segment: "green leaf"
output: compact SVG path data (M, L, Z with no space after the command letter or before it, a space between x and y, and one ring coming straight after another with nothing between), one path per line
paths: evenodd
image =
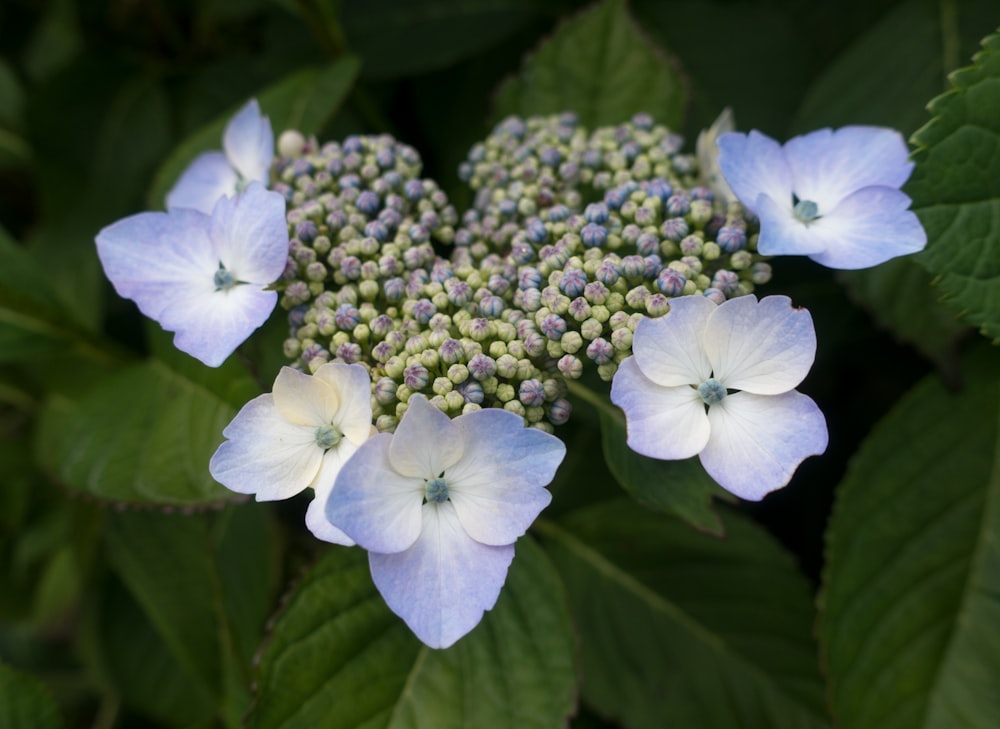
M236 414L236 408L225 399L226 395L204 387L154 360L113 373L75 400L53 395L42 410L36 447L38 462L65 486L100 499L126 503L203 506L236 497L213 480L208 471L208 461L222 440L222 430Z
M830 683L830 700L838 725L855 729L967 729L992 726L1000 712L997 678L1000 674L1000 552L1000 436L1000 360L993 350L966 364L963 391L950 394L935 376L923 380L876 426L856 456L840 489L827 536L827 563L821 609L820 631Z
M528 537L517 542L517 553L497 605L472 632L447 650L437 651L422 646L401 621L389 611L371 583L366 556L361 550L333 549L325 555L290 596L261 655L257 702L247 724L257 729L302 727L403 729L412 727L543 729L565 725L574 706L576 674L573 643L565 601L557 575L539 548Z
M0 662L0 725L6 729L59 729L63 724L56 703L45 686L32 676L18 672Z
M297 71L260 92L256 97L264 114L268 116L276 136L286 129L296 129L307 135L317 133L335 113L351 88L360 68L360 62L354 57L345 57L321 68L308 68ZM231 117L243 105L245 101L200 129L181 143L158 170L148 197L152 208L162 208L167 194L181 173L194 158L204 151L221 149L224 130Z
M895 258L871 269L838 272L838 278L853 299L869 310L874 320L904 341L912 344L925 356L946 372L954 372L957 364L957 342L969 330L960 323L952 310L938 302L930 274L911 257Z
M603 453L607 467L624 490L643 506L678 517L700 530L722 536L724 527L718 515L712 508L712 495L732 498L712 480L696 458L679 461L666 461L649 458L632 451L626 444L627 435L625 418L621 410L610 404L607 398L591 390L578 380L569 383L571 393L593 405L599 414Z
M809 588L784 551L761 528L731 512L725 516L725 540L696 532L680 521L646 511L627 501L589 506L556 522L537 523L543 542L566 586L581 639L584 701L602 715L633 729L672 727L711 727L715 729L786 729L827 726L812 627L814 612Z
M928 247L917 257L936 278L945 300L960 311L967 322L980 328L983 334L995 340L1000 339L1000 176L996 162L1000 157L1000 35L994 34L983 41L983 49L974 59L974 65L951 74L952 90L932 101L928 108L935 118L914 135L912 141L919 147L914 156L916 168L907 189L914 202L913 206L928 234Z
M675 129L682 125L685 102L683 84L678 70L661 49L648 39L630 15L623 0L607 0L565 22L525 62L518 76L505 82L498 92L496 110L497 116L547 114L571 110L578 114L582 124L587 127L619 124L639 112L649 112L658 122Z
M126 698L134 701L139 708L158 675L172 665L183 674L183 679L172 683L175 688L185 683L196 688L189 706L171 710L168 702L160 705L177 725L195 707L229 717L228 725L235 726L249 703L250 668L255 649L259 645L276 585L278 563L275 536L262 505L230 507L219 514L191 515L125 512L109 514L105 534L110 561L153 630L134 625L132 631L152 645L163 645L159 659L146 668L136 664L121 686ZM119 663L136 659L119 640L115 648L127 651L113 656ZM124 691L130 687L135 690L134 696Z
M346 38L352 49L365 59L364 75L375 78L414 76L450 65L480 52L516 31L539 14L539 7L530 0L450 0L446 2L413 2L409 0L373 0L366 3L343 3L340 10Z

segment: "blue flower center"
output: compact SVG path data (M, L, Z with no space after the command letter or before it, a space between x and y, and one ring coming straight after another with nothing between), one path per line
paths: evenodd
M806 224L810 223L820 217L818 214L818 205L814 202L810 200L800 200L793 206L793 214L797 219Z
M439 477L426 481L425 487L425 500L429 503L440 504L449 499L449 492L447 484L444 478Z
M225 290L229 289L236 285L237 281L233 274L223 267L221 263L216 271L213 279L216 291Z
M342 437L342 433L340 432L331 425L324 425L317 428L315 432L315 441L318 447L325 451L333 447L339 443Z
M705 404L710 406L719 403L727 394L726 389L720 381L714 378L710 378L697 387L697 392Z

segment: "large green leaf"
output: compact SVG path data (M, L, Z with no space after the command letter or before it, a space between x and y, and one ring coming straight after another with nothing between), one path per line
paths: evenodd
M908 190L914 201L914 207L928 234L928 247L918 258L936 278L945 300L960 311L967 322L980 328L987 337L1000 340L1000 167L997 162L1000 158L1000 35L994 34L983 41L983 49L974 59L974 64L951 75L953 89L932 101L929 108L935 118L914 135L916 168Z
M270 611L278 573L277 544L264 507L257 505L230 507L221 513L192 515L126 512L109 514L105 534L109 559L146 621L131 620L128 626L104 626L105 660L126 700L154 715L170 718L172 724L180 725L212 715L223 716L229 726L237 725L249 702L250 666ZM164 673L180 672L164 689L191 692L188 702L178 707L157 699L154 706L144 706ZM145 664L131 647L127 635L148 645L155 659ZM128 604L114 609L129 613Z
M360 68L360 62L354 57L345 57L324 67L302 69L261 91L256 97L264 114L268 116L276 136L286 129L296 129L307 135L318 132L340 106L352 86ZM158 170L148 197L152 208L162 208L167 194L181 173L193 159L206 150L222 149L222 139L226 124L243 103L208 123L180 144Z
M63 725L56 703L44 685L31 676L17 672L0 662L0 725L6 729L57 729Z
M820 623L834 715L841 725L853 729L970 729L994 726L1000 714L1000 559L1000 409L1000 357L988 351L965 368L966 381L961 393L951 393L933 376L920 383L876 427L864 443L841 486L827 537L828 555Z
M372 584L363 551L335 549L326 554L292 593L261 656L257 701L248 726L258 728L324 727L328 729L389 728L545 729L565 725L574 705L576 677L573 642L565 600L557 575L539 548L528 537L518 542L517 553L497 605L474 631L447 650L437 651L424 647L388 609Z
M583 699L598 712L633 729L672 727L711 727L715 729L786 729L827 727L812 627L814 613L809 587L788 556L763 530L732 512L725 516L726 539L700 534L678 520L646 511L624 501L589 506L556 522L539 522L538 531L566 586L581 639L583 662Z
M416 75L447 66L479 52L514 32L538 14L541 8L531 0L452 0L433 2L414 2L410 0L371 0L365 3L342 2L340 12L347 41L353 50L365 59L364 72L366 76L383 78Z
M623 412L608 401L607 396L594 392L578 381L569 382L571 393L593 405L599 413L603 455L608 468L621 486L638 502L648 508L677 516L698 529L719 535L723 533L722 522L712 508L712 495L728 496L706 473L697 458L675 461L656 460L636 453L626 445L626 423Z
M624 0L606 0L565 22L527 59L517 77L508 80L498 91L496 110L498 116L510 114L528 115L556 113L569 110L577 113L583 125L589 127L618 124L638 112L648 112L659 122L676 129L683 121L685 101L683 85L678 70L665 53L645 36L629 13Z
M236 414L236 407L227 400L230 392L216 392L153 360L112 374L95 387L73 400L58 396L51 397L42 411L37 442L37 456L41 465L67 487L98 498L117 502L172 505L214 504L234 496L213 480L208 471L208 461L222 439L222 430Z

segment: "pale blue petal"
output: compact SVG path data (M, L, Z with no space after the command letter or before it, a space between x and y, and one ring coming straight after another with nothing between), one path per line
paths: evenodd
M346 438L358 446L369 438L372 432L371 379L366 369L360 364L327 363L317 369L313 376L326 384L336 392L339 402L338 408L330 422L342 432Z
M551 495L545 487L553 478L566 453L565 445L556 437L539 430L525 427L522 417L501 409L488 408L460 416L454 420L464 444L461 460L445 471L444 479L447 483L450 497L463 528L472 538L484 544L497 545L511 544L524 533L540 512L551 500Z
M339 470L333 489L326 503L325 513L327 520L340 529L366 550L382 553L402 552L412 546L419 536L421 528L421 506L426 485L422 478L402 476L393 469L389 457L389 444L396 436L384 433L376 435L364 442Z
M211 236L218 259L236 280L267 286L277 280L284 270L287 261L289 242L284 198L277 193L269 191L256 182L234 197L219 199L211 215Z
M316 445L312 428L295 425L281 417L274 405L272 395L266 394L257 397L247 403L223 431L226 441L219 446L209 463L209 472L218 482L237 493L254 494L258 501L286 499L309 487L320 470L323 454Z
M700 454L700 459L707 472L725 489L746 500L758 501L768 493L786 485L797 467L806 457L823 453L827 447L828 437L825 418L811 398L794 391L765 397L744 392L733 393L709 409L708 417L711 422L711 438Z
M458 461L462 454L462 441L457 427L448 416L429 403L423 395L413 395L408 402L408 407L394 433L389 452L389 456L393 469L404 476L431 479L435 478Z
M903 193L890 187L872 187L859 190L846 198L832 211L814 223L815 232L825 244L824 250L810 256L816 262L834 269L860 269L877 265L895 257L918 252L925 247L927 240L926 233L915 213L907 209L911 200Z
M233 351L267 320L277 303L278 297L275 291L265 291L250 285L238 285L224 291L213 291L176 297L162 313L160 322L164 329L176 332L173 345L212 367L219 366Z
M717 307L706 326L704 342L716 378L727 388L747 391L762 395L774 395L794 389L805 378L815 358L816 336L810 313L806 310L793 308L787 296L769 296L758 301L752 294L728 300Z
M781 203L786 202L791 206L793 177L781 147L776 141L756 131L751 131L749 135L732 132L721 135L718 140L719 153L718 164L729 186L745 207L759 214L756 208L759 197L764 194Z
M166 205L169 210L180 208L193 209L210 215L216 203L222 197L235 194L239 177L224 153L216 151L203 153L188 165L166 196Z
M465 533L450 503L423 505L423 529L420 537L410 549L396 554L369 553L373 581L391 610L401 617L421 641L433 648L447 648L478 625L484 613L495 605L514 554L513 545L491 546L480 544Z
M664 386L698 385L710 376L711 366L702 346L702 338L705 326L716 305L704 296L684 296L670 299L670 311L663 317L641 319L636 327L632 347L636 363L644 375L657 384Z
M664 387L656 384L644 376L635 362L635 357L629 357L621 363L613 378L611 392L611 401L623 410L626 418L628 446L636 452L649 457L665 460L685 459L698 454L709 440L710 428L703 402L695 389L687 385Z
M758 252L765 256L788 255L807 255L822 252L827 244L816 231L817 220L807 225L793 215L791 204L783 205L763 194L757 201L756 212L760 221L760 232L758 242Z
M101 230L96 238L97 251L106 275L120 296L133 300L147 317L158 319L177 298L211 289L214 272L218 267L207 232L207 217L195 211L181 210L168 213L149 212L128 217Z
M284 417L291 422L315 428L330 424L340 405L338 394L326 381L284 365L277 375L272 389L275 405Z
M908 160L908 150L901 133L891 129L867 126L847 126L837 130L823 129L789 140L784 146L784 152L792 171L794 192L800 200L810 200L818 204L820 215L826 215L842 200L852 193L865 187L880 186L898 188L908 179L914 164Z
M244 180L267 183L269 170L274 154L274 136L269 119L261 114L258 102L253 98L241 108L228 123L224 133L223 145L230 162Z
M337 477L345 464L358 449L351 442L344 440L336 447L326 451L323 455L322 464L316 477L311 484L315 492L315 496L308 506L305 519L306 526L315 537L323 541L344 546L354 546L356 542L327 519L327 504Z

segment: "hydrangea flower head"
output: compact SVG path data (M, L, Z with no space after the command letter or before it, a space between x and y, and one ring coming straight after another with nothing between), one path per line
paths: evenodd
M185 169L166 197L167 209L187 208L211 214L216 202L222 197L234 195L255 180L267 187L269 171L274 153L274 135L268 117L262 115L257 101L253 98L233 116L227 125L223 137L224 151L212 151L201 154Z
M921 250L926 244L926 234L915 214L908 209L912 200L899 189L913 169L902 135L891 129L863 126L848 126L836 130L824 129L791 139L783 146L759 132L723 134L718 140L720 169L738 199L760 219L759 252L764 255L806 255L824 266L841 269L858 269L874 266L892 258Z
M806 457L824 452L828 441L825 419L813 400L793 389L803 380L814 360L816 341L812 318L806 310L792 308L786 296L770 296L759 300L748 294L717 305L702 295L673 298L670 312L662 318L644 318L637 326L633 341L633 356L623 361L612 382L611 400L625 411L629 446L638 453L657 459L684 459L697 455L710 476L727 490L744 499L755 500L787 484L799 463Z
M355 543L325 518L324 507L338 474L346 462L372 433L369 374L361 364L329 363L319 367L312 376L284 366L276 378L272 393L258 396L246 404L222 433L226 438L211 459L209 468L213 477L232 491L254 495L258 501L285 499L311 487L316 494L307 511L306 524L317 537L326 541L348 545Z
M552 498L546 487L566 453L564 444L552 435L525 426L521 417L494 407L463 414L452 421L421 395L414 395L394 434L378 434L362 445L341 471L327 505L327 517L369 552L372 579L388 604L426 645L435 648L448 647L475 627L497 599L514 553L514 544Z
M254 182L235 198L220 198L210 215L187 209L141 213L116 222L100 231L96 238L98 254L106 274L120 296L133 300L144 314L160 323L165 330L175 332L174 345L212 367L220 365L252 332L264 323L277 303L277 293L263 288L279 278L286 264L289 242L282 197Z

